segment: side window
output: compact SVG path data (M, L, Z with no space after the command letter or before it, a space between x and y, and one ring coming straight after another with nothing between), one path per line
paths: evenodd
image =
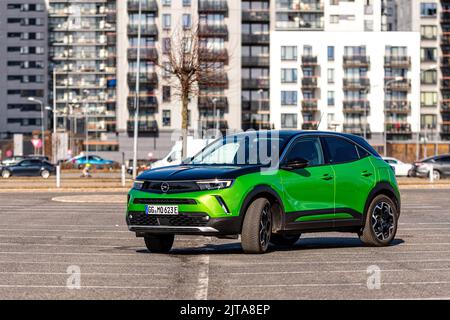
M360 159L366 158L366 157L370 156L370 153L364 149L359 146L357 146L357 151ZM395 160L390 160L393 164L397 164L397 161Z
M330 164L337 164L351 162L359 160L359 157L356 145L344 139L333 137L324 137L324 140L326 143L329 155L329 160Z
M448 156L441 158L441 160L439 161L444 162L450 164L450 156Z
M288 153L286 158L286 162L301 158L307 160L310 166L316 166L324 164L324 159L319 138L301 138L293 144Z

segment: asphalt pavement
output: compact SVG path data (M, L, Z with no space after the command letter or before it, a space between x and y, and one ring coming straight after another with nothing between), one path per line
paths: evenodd
M238 240L220 240L213 238L178 236L172 253L166 255L152 254L146 250L143 241L127 230L125 222L125 193L112 196L113 201L102 203L82 203L70 202L71 197L78 194L64 194L64 202L54 201L61 194L51 193L0 193L0 299L374 299L450 299L450 190L406 190L402 192L403 207L397 239L392 246L385 248L364 248L356 235L335 233L319 234L305 234L293 248L280 250L273 248L266 255L244 255ZM124 202L119 204L120 195L124 195Z

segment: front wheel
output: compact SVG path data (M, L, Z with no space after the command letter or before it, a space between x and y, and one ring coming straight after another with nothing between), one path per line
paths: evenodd
M45 179L48 179L50 176L50 172L48 170L45 170L41 171L41 177Z
M265 198L259 198L251 203L246 212L243 224L241 238L243 251L246 253L254 253L258 254L265 253L268 248L272 231L272 222L271 203Z
M380 195L373 199L366 213L366 220L364 228L360 234L360 238L363 243L369 246L377 246L375 247L388 246L394 239L397 231L398 219L398 213L397 208L393 201L388 197L384 195Z
M295 244L299 239L301 235L301 234L290 235L284 234L273 234L272 233L270 242L275 245L280 246L291 246Z
M150 252L157 253L168 253L171 249L173 245L175 236L173 235L146 235L144 238L145 243L147 248Z
M4 179L7 179L11 177L11 172L7 170L3 170L1 174Z

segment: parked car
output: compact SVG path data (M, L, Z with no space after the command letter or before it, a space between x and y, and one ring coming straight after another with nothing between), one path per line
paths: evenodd
M303 233L336 231L356 233L367 246L387 246L395 239L400 211L400 194L393 170L363 138L348 134L312 131L269 131L273 136L256 132L230 135L211 144L196 156L180 165L154 169L145 172L138 177L129 193L126 219L129 230L143 238L146 246L152 252L168 252L172 248L175 235L192 235L215 236L221 238L237 238L241 234L241 244L245 253L265 253L271 243L276 246L289 246L297 242ZM270 155L260 154L259 150L271 150Z
M448 155L443 155L431 157L425 159L414 163L413 171L413 175L419 177L429 177L432 167L434 180L440 180L441 178L450 176L450 154L446 154Z
M11 157L4 159L1 163L2 166L7 166L14 165L25 159L25 157L23 156L15 156Z
M94 166L99 167L106 167L110 169L112 169L115 163L114 161L110 160L106 160L98 156L94 155L88 155L86 160L86 155L79 155L69 160L68 162L73 164L75 166L80 169L82 168L88 163Z
M49 157L48 156L38 155L28 155L24 158L29 159L37 159L45 161L50 161Z
M56 167L52 164L47 161L36 159L24 159L18 163L13 165L1 167L1 175L4 179L8 179L12 176L20 176L24 177L35 176L40 176L47 179L56 172Z
M409 177L413 175L413 166L414 165L405 163L395 158L389 157L384 157L383 160L393 167L394 170L397 177L398 176Z

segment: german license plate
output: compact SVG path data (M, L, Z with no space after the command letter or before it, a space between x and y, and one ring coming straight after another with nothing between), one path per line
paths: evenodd
M179 214L178 210L178 206L163 206L147 205L146 208L146 215L177 215Z

